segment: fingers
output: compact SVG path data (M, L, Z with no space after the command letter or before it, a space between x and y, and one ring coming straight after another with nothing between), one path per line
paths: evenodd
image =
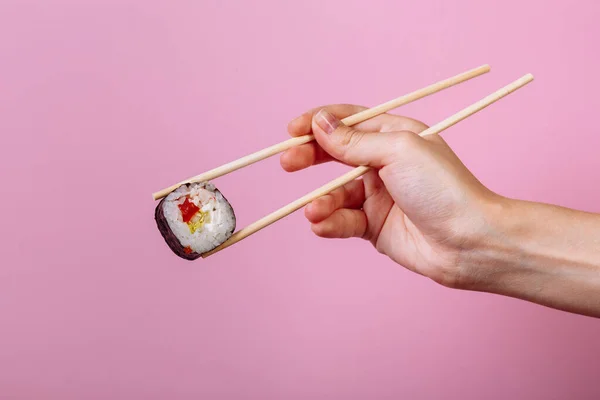
M325 110L321 110L313 118L312 127L313 133L317 142L325 151L336 159L350 165L361 165L379 168L389 164L402 155L402 150L406 144L412 141L422 141L423 139L413 132L406 131L398 132L383 132L371 134L343 125L339 119Z
M428 128L428 126L422 122L415 119L397 115L387 114L383 114L352 126L356 129L368 132L384 132L405 131L409 131L419 133Z
M368 132L380 132L403 131L407 130L412 132L419 133L428 128L428 126L422 122L411 118L388 114L381 114L353 126L357 129ZM292 137L300 136L312 133L312 127L311 125L313 117L323 108L340 120L365 110L368 108L362 106L345 104L336 104L312 109L291 121L288 125L288 132Z
M337 210L326 219L318 223L310 225L312 230L317 236L328 238L339 238L362 237L364 236L367 229L367 217L363 210L357 210L344 208Z
M280 162L283 169L289 172L294 172L315 165L334 160L334 158L321 148L319 144L315 142L311 142L288 150L281 155ZM383 114L358 124L354 126L355 129L366 132L377 132L410 131L419 133L428 127L425 124L419 121L409 118L387 114ZM291 136L300 136L313 133L312 122L315 115L321 108L315 108L290 122L288 126L288 130ZM362 111L367 108L355 105L339 104L322 107L339 120Z
M289 149L283 153L280 158L280 163L283 169L288 172L293 172L301 170L310 166L317 165L334 159L328 154L315 142L305 144Z
M342 187L335 190L330 193L315 200L308 205L305 210L305 215L310 222L314 223L318 223L326 219L330 216L337 210L343 208L360 208L365 200L365 188L363 180L355 180Z
M280 158L280 164L285 171L292 172L304 169L310 166L320 164L334 159L328 154L315 142L311 142L288 150L283 153ZM313 116L321 108L316 108L311 110L291 121L288 125L288 131L290 135L294 137L301 136L312 133L312 129L311 125ZM367 108L354 105L339 104L324 107L337 117L341 119L359 112Z
M311 125L313 117L320 109L324 108L333 115L340 119L342 119L346 117L357 113L366 109L366 107L356 105L340 104L335 105L331 105L310 110L299 117L291 121L288 125L288 131L290 135L294 137L309 134L311 133Z

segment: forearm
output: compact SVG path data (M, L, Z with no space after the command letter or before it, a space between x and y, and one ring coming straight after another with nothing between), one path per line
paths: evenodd
M587 213L544 204L502 199L491 206L489 228L479 241L479 245L466 253L465 260L471 273L470 289L495 293L515 297L562 310L600 317L600 215Z

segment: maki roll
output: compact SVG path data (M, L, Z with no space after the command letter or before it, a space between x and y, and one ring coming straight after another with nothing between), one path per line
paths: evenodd
M236 220L233 209L228 201L214 185L208 182L190 183L181 186L160 201L155 211L155 218L159 231L172 251L180 257L189 260L194 260L200 257L202 253L212 250L227 240L235 230Z

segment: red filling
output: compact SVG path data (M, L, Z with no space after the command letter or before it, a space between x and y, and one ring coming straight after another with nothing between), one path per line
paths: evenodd
M183 222L188 223L200 209L200 208L190 201L189 198L186 198L183 203L178 205L179 208L182 214L182 216Z
M193 250L188 246L189 247L185 247L184 249L184 253L186 254L188 254L192 253Z

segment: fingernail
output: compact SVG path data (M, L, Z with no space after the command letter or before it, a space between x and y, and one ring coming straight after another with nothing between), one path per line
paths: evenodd
M315 121L318 126L324 131L328 134L330 134L340 125L340 121L335 117L331 114L325 110L320 110L315 117Z

